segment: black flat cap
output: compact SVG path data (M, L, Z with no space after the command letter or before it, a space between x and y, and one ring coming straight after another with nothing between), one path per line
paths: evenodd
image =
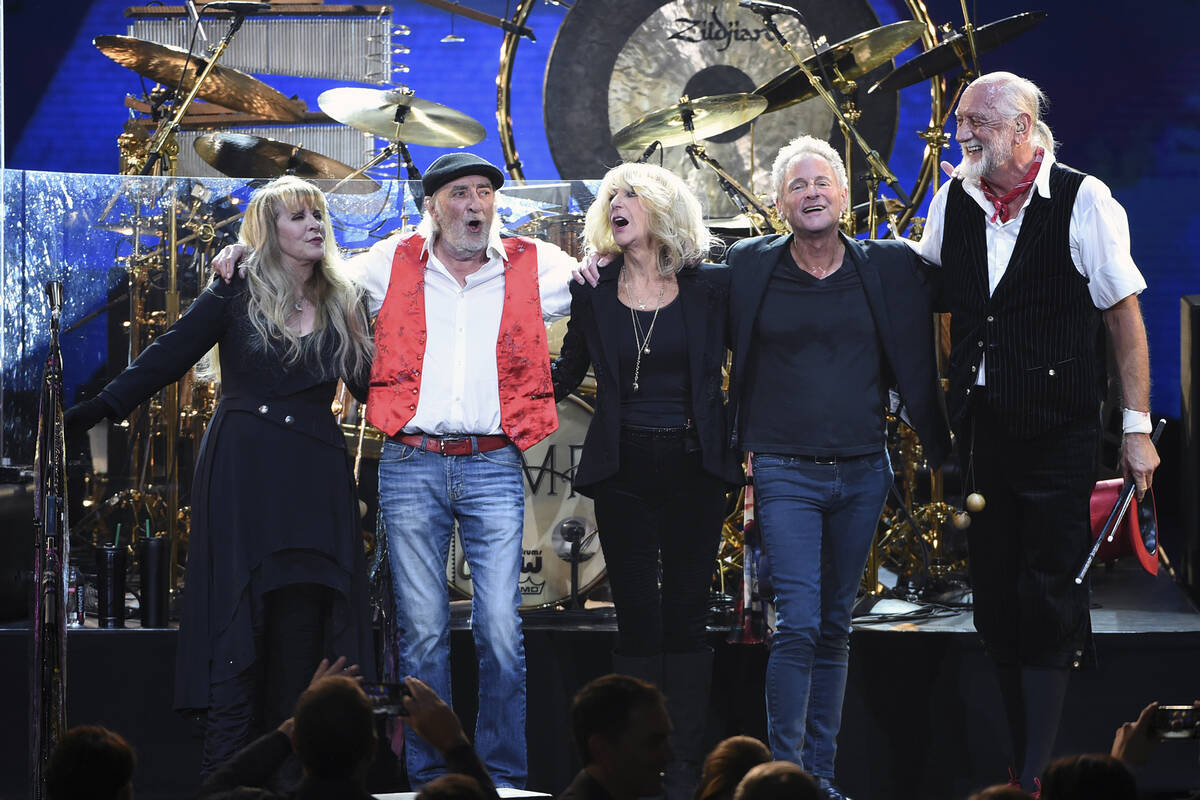
M432 196L438 189L456 178L468 175L483 175L490 180L494 189L499 189L504 183L504 176L500 169L483 158L468 152L453 152L438 157L423 174L422 181L423 190L426 197Z

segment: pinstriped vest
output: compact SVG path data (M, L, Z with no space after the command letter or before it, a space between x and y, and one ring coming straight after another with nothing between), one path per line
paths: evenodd
M1087 279L1074 267L1069 250L1070 216L1084 174L1056 163L1051 166L1049 200L1034 191L1029 201L1010 262L994 293L989 298L985 213L956 180L949 187L941 255L947 304L952 311L949 410L955 424L964 416L971 393L986 390L986 399L1012 438L1030 439L1060 424L1096 413L1105 387L1105 346L1101 315L1090 297ZM980 362L986 352L986 387L974 387Z

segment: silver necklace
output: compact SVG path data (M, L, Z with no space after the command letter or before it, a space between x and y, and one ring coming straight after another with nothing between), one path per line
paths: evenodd
M647 302L639 299L634 296L632 288L632 284L627 271L622 268L621 276L625 285L627 294L630 300L637 305L639 310L646 310ZM661 284L658 299L660 306L664 292L665 284Z
M639 391L640 366L643 355L650 355L649 342L653 332L662 303L665 290L665 286L659 290L657 306L654 310L651 322L647 329L643 332L637 313L631 306L630 311L634 332L636 353L635 362L635 369L631 388L635 392Z

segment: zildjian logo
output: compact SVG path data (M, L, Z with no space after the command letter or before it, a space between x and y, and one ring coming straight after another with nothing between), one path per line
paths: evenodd
M713 7L709 19L694 19L683 17L676 18L674 22L686 26L667 37L669 40L676 39L694 43L705 42L718 42L717 52L724 52L732 42L757 41L764 36L769 41L774 41L774 36L767 27L753 28L743 28L738 20L723 21L718 14L717 8Z

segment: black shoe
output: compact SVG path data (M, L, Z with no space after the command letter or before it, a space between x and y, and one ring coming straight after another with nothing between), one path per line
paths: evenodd
M818 786L822 797L826 800L852 800L843 793L829 779L823 778L818 778Z

